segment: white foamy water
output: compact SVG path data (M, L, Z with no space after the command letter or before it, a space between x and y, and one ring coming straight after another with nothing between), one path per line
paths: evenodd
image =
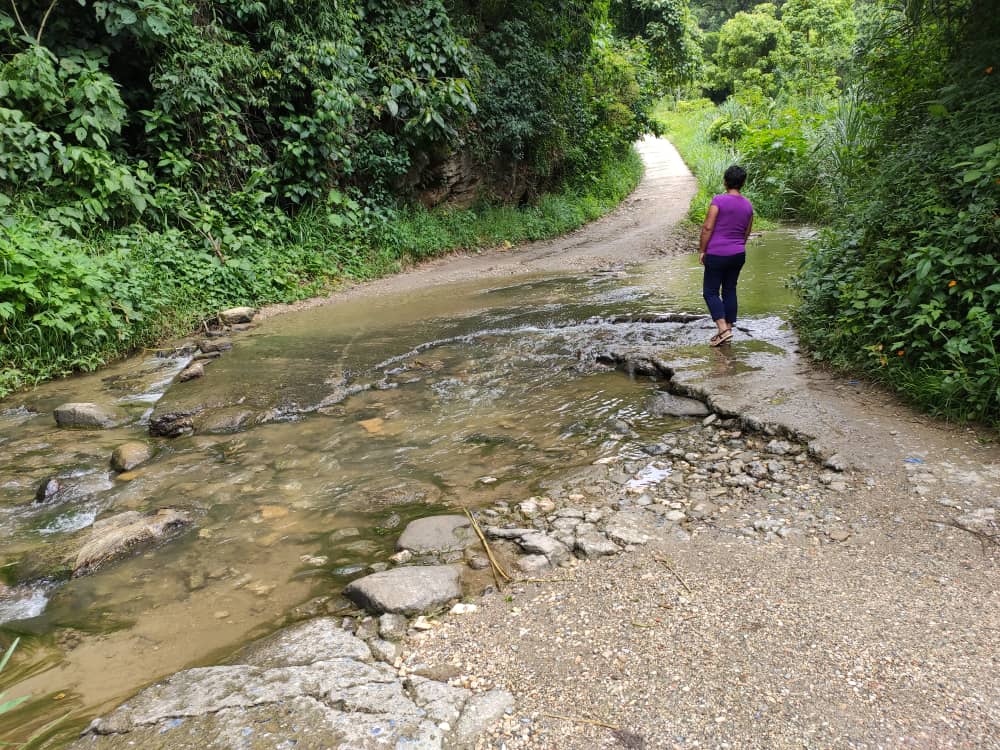
M18 592L8 599L0 598L0 624L33 618L43 613L48 603L48 598L45 591L41 589L30 589L23 592Z
M62 515L53 520L49 525L38 529L39 533L45 535L74 532L90 526L94 523L98 510L95 508L89 508Z

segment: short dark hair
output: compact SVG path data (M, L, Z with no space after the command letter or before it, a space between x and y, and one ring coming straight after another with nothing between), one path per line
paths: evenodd
M737 165L731 165L726 171L724 175L724 184L727 189L741 189L745 183L747 175L746 170Z

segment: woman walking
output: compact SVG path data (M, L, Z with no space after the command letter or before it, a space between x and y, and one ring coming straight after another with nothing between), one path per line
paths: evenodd
M737 281L745 260L746 242L750 234L753 220L753 206L741 193L746 179L746 170L733 164L726 171L724 177L726 192L715 196L710 203L701 232L699 252L699 261L704 267L703 295L718 331L710 340L710 346L718 346L732 340L733 328L737 318Z

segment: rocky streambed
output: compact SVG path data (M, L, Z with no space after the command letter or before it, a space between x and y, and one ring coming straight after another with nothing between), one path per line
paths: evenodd
M420 635L438 628L443 620L474 614L478 595L543 580L597 558L626 554L658 537L687 542L701 533L729 533L765 542L816 545L844 542L860 529L843 522L830 499L850 488L837 466L825 466L797 442L747 428L738 418L719 418L698 401L662 392L651 397L650 414L687 420L642 446L643 457L610 456L550 483L545 494L497 504L469 515L451 514L424 517L410 522L396 540L394 554L345 587L343 595L358 611L335 595L312 602L315 610L340 610L341 617L320 616L282 631L251 647L222 666L186 670L150 688L110 714L95 721L74 748L288 747L474 747L481 734L508 732L515 699L506 691L421 662ZM633 430L625 421L615 426L624 437ZM487 543L475 532L474 517Z

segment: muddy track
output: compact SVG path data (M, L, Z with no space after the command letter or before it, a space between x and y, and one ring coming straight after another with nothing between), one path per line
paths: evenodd
M597 270L637 263L660 255L695 249L690 230L680 227L698 184L671 143L661 139L647 138L637 146L647 168L638 188L613 212L566 235L552 240L524 244L508 250L500 248L485 249L477 253L457 253L427 261L393 276L359 284L327 295L288 305L273 305L261 311L259 318L360 297L404 294L422 288L493 276L499 278L521 274Z

